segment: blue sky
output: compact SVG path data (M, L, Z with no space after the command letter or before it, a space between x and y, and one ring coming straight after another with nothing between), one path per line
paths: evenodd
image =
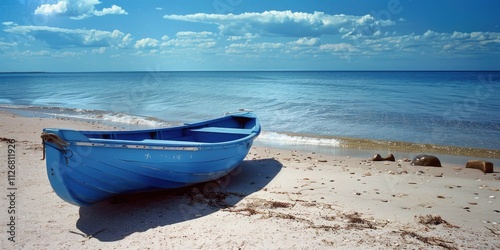
M13 71L82 71L219 70L500 70L500 1L492 0L463 1L441 0L305 0L301 1L267 0L198 0L188 1L154 0L2 0L0 4L0 72Z

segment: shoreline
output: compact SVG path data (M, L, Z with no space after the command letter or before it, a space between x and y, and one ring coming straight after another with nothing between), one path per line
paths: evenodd
M463 158L466 157L477 160L491 161L494 164L495 168L500 170L500 149L479 148L460 146L443 145L424 143L419 143L400 141L394 141L375 139L334 136L307 134L288 132L270 132L264 131L256 141L257 144L270 147L283 147L295 150L303 151L318 150L327 154L338 154L346 156L351 155L369 157L376 153L392 153L401 155L407 158L413 158L415 155L423 153L430 154L435 154L444 160L454 164L465 163ZM0 107L0 112L5 112L28 118L45 118L73 120L77 122L89 122L103 125L107 127L111 130L118 129L125 130L148 129L160 126L164 127L180 125L183 122L175 121L165 121L155 117L139 116L124 114L119 114L120 118L117 119L109 118L104 119L104 116L111 113L105 111L87 110L83 110L71 108L65 108L61 109L52 107L16 108ZM71 114L65 114L65 112L73 112L96 113L92 117L78 116ZM45 113L45 109L54 110L58 110L61 114L51 114ZM367 156L364 154L372 154Z
M218 180L182 189L124 196L87 207L77 207L64 202L53 192L46 175L45 163L42 159L41 129L45 127L70 127L76 129L115 129L104 124L65 119L24 117L0 111L0 138L16 140L16 159L15 242L8 241L9 235L5 229L0 235L3 245L22 248L125 248L200 248L223 249L232 248L255 249L300 249L310 247L318 249L347 248L397 249L406 248L489 249L500 248L500 202L500 172L485 174L478 170L444 161L442 168L412 166L398 155L395 162L372 162L369 154L364 157L324 154L318 150L302 151L282 147L254 145L239 169ZM8 141L2 140L0 144L0 157L4 182L0 182L3 189L1 223L9 223L7 187L7 168L3 165L7 158Z
M343 150L350 152L358 150L372 151L373 150L391 151L405 153L412 153L419 152L432 153L442 155L458 156L473 157L485 159L491 159L500 160L500 150L494 149L467 147L431 144L425 143L418 143L399 141L393 141L373 139L359 138L336 136L326 136L292 133L282 133L285 135L313 141L315 140L319 142L323 140L328 141L332 140L337 141L338 145L330 146L321 143L315 146L321 147L321 146L333 148L337 148L340 153ZM276 132L267 132L271 134ZM288 145L293 145L293 143L289 143ZM280 145L278 142L276 145Z

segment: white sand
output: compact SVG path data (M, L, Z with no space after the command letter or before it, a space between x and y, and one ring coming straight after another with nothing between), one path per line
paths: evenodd
M15 214L15 243L10 241L8 208L10 204L7 160L8 140L0 142L1 201L0 222L3 228L0 235L3 249L194 249L310 249L355 248L392 249L500 249L500 243L500 186L500 173L484 174L478 170L464 168L465 164L455 165L444 163L442 168L411 166L409 162L372 162L366 159L258 147L254 147L239 169L218 181L178 190L120 197L88 207L77 207L64 202L53 192L46 176L45 162L40 160L42 156L40 133L44 127L64 127L78 129L102 129L106 126L68 120L26 118L0 112L0 138L16 139ZM431 222L421 222L425 217Z

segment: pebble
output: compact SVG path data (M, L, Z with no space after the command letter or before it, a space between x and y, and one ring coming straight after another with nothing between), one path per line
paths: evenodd
M432 206L430 205L426 205L425 208L432 208Z
M495 199L495 196L489 196L490 199Z
M470 202L467 204L472 205L477 205L477 203L475 202Z

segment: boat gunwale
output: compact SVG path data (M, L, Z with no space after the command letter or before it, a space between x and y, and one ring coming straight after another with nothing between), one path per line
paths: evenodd
M134 130L112 131L73 130L71 129L43 129L46 130L57 131L63 135L65 131L70 132L77 132L82 134L87 140L77 139L74 140L66 139L69 144L77 146L99 147L118 148L139 149L162 150L174 150L195 151L205 149L209 149L232 146L232 145L246 142L255 138L261 133L261 127L256 116L251 112L245 112L247 113L235 114L210 120L193 123L186 123L180 126L170 127L155 129ZM234 117L247 117L256 120L256 124L251 128L241 129L246 136L237 139L218 142L204 142L177 140L174 138L170 139L154 139L132 140L90 138L85 134L104 134L112 132L116 134L139 133L148 133L166 130L189 129L195 130L202 129L200 126L224 120L231 116Z

